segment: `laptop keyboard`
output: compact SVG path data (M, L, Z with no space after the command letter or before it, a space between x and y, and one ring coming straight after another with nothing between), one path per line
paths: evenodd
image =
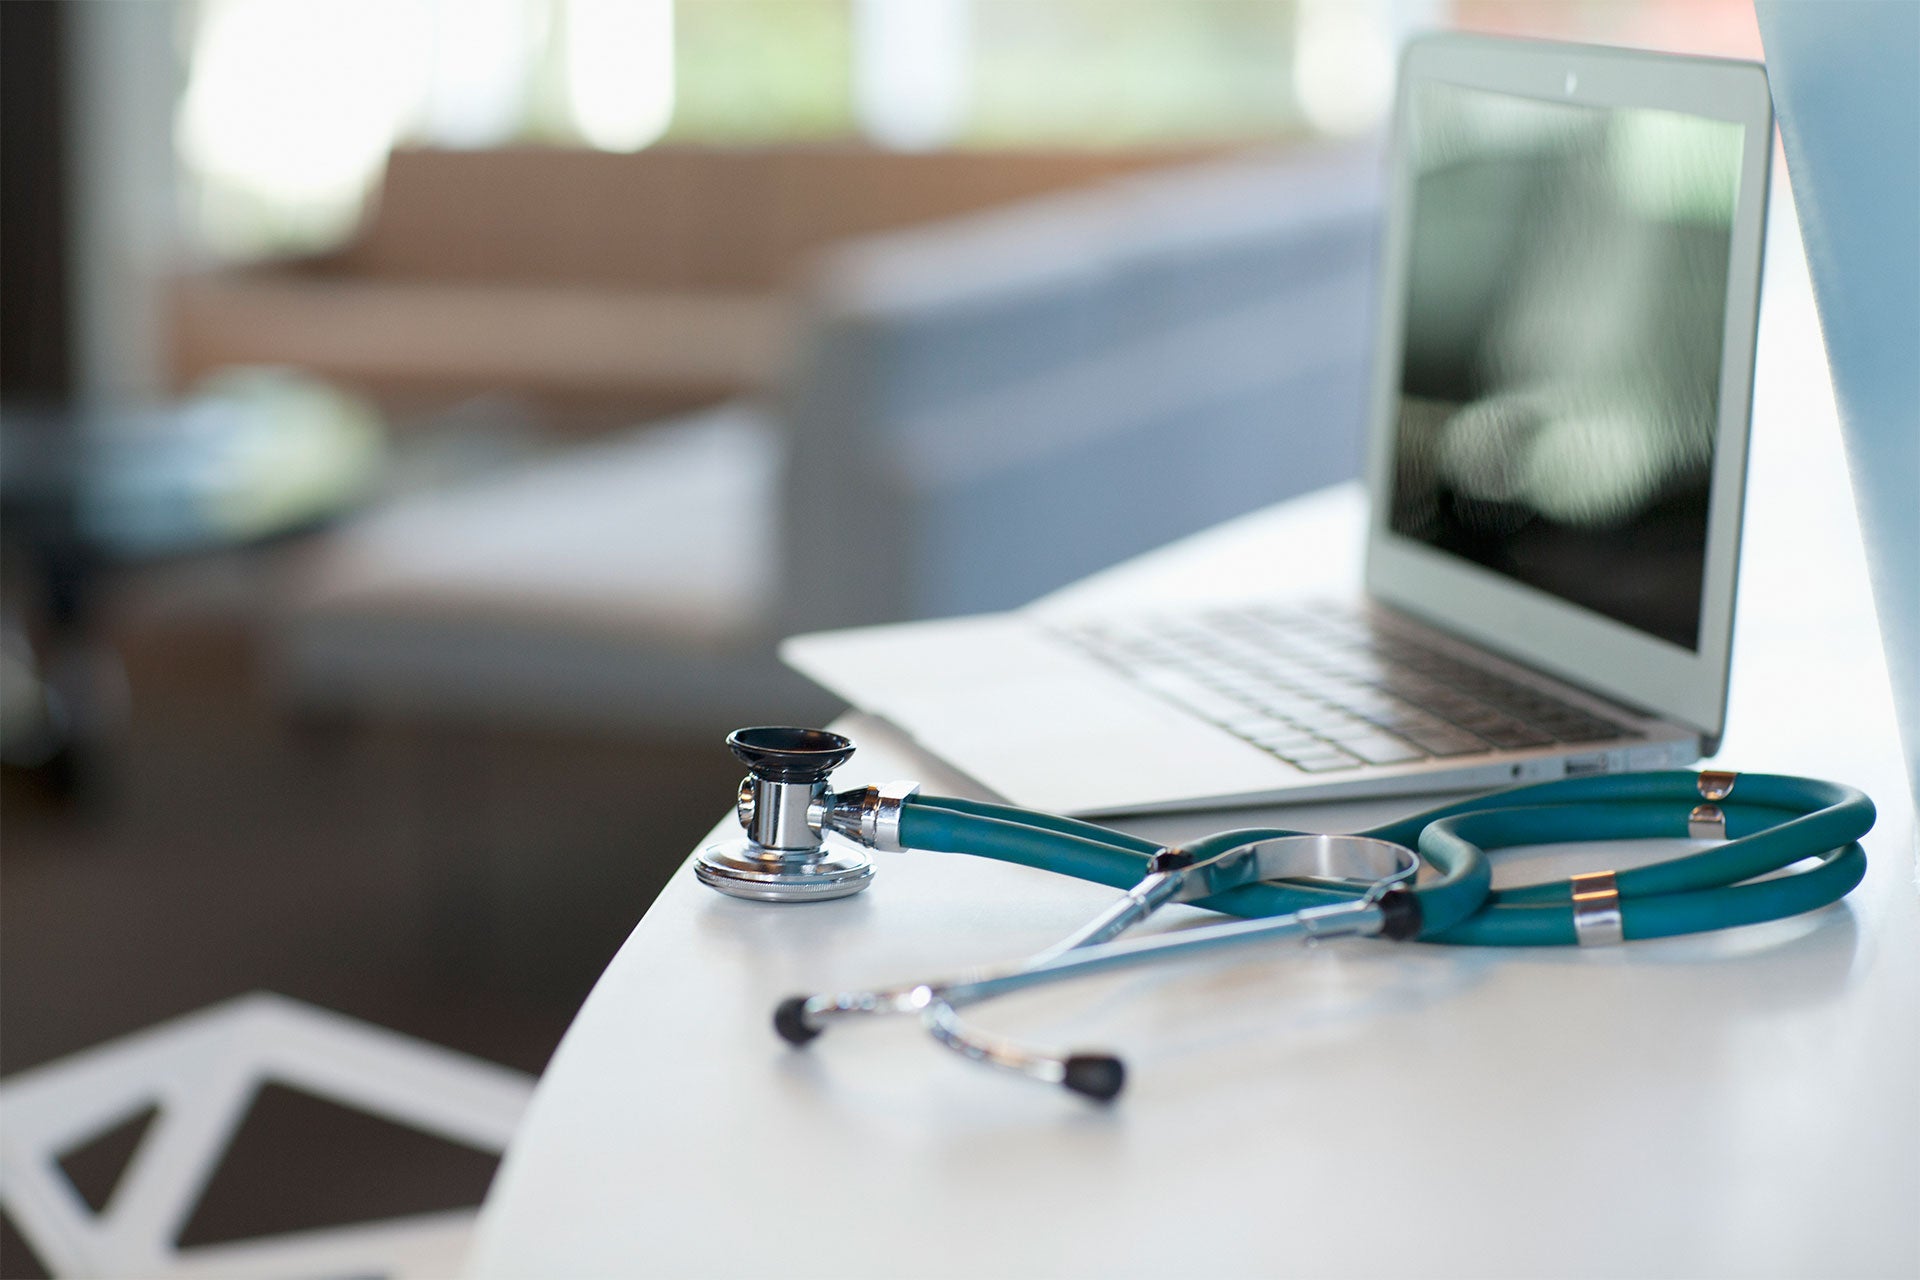
M1495 750L1596 742L1641 736L1630 729L1407 638L1373 628L1356 612L1323 605L1312 612L1265 606L1245 606L1174 617L1100 621L1061 629L1063 637L1153 692L1305 771L1316 773L1475 755Z

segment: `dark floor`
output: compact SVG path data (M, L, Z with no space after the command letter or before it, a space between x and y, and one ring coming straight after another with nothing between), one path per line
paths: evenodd
M0 796L0 1074L7 1074L248 990L272 990L534 1073L540 1070L597 975L664 881L725 805L738 769L718 740L626 740L507 728L383 722L296 727L259 691L241 632L169 620L113 637L127 675L129 709L90 760L78 797L59 798L17 773ZM493 1162L367 1121L357 1127L314 1099L279 1089L264 1095L185 1235L189 1243L476 1202ZM68 1166L82 1192L103 1199L134 1137L111 1134ZM0 1276L37 1274L10 1223L0 1241Z

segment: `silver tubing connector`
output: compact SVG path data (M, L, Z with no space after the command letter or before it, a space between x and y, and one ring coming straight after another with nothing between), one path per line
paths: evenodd
M1578 875L1571 878L1574 926L1577 944L1581 946L1618 944L1624 941L1623 922L1616 876L1612 870Z
M876 801L871 810L872 819L870 828L863 815L863 834L871 830L871 846L880 851L901 852L906 848L901 839L901 823L906 801L920 792L920 784L910 780L896 780L882 785L877 790Z
M1690 838L1698 840L1724 840L1726 836L1725 811L1715 804L1701 804L1693 808L1689 813L1688 828Z
M885 852L903 852L906 847L899 836L905 802L920 791L920 785L915 781L901 780L838 793L823 810L822 827L872 849Z
M1732 771L1722 771L1706 770L1698 774L1697 783L1698 789L1703 799L1710 802L1724 801L1732 792L1737 782L1737 773Z

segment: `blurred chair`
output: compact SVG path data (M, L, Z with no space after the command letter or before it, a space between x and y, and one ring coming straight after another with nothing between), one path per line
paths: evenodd
M654 147L633 155L537 145L473 151L410 149L394 152L369 218L350 244L311 258L188 273L174 281L168 299L173 376L181 387L229 365L283 364L404 403L502 392L554 408L605 404L639 414L677 410L770 386L790 354L796 316L788 291L809 254L839 239L983 208L1193 156L1177 151L960 151L912 155L846 144L749 148Z
M124 727L124 673L118 655L103 638L100 602L118 570L257 545L317 526L364 500L384 462L383 425L366 405L329 387L281 371L236 370L173 402L85 409L10 406L0 421L0 634L0 764L34 777L57 795L78 794L99 777L95 757Z
M821 253L810 276L799 356L776 404L742 402L603 442L473 491L403 504L342 531L319 548L291 602L280 651L289 694L306 706L449 711L704 731L774 715L809 720L832 706L772 660L773 642L796 630L1007 608L1181 534L1357 473L1370 363L1373 250L1379 199L1372 156L1293 152L1163 170L906 230L856 238Z
M770 657L782 574L778 486L786 448L772 415L743 404L703 412L571 450L557 458L456 491L402 501L328 534L308 554L288 595L267 661L285 699L302 714L459 715L551 727L698 729L753 707L825 708Z
M925 227L853 241L826 252L815 271L814 308L785 406L792 452L781 490L788 590L777 622L784 631L1007 609L1110 564L1248 510L1358 474L1371 367L1373 267L1379 196L1375 158L1365 153L1297 152L1222 160L1147 174Z
M256 1280L320 1276L447 1277L459 1272L473 1221L471 1210L431 1214L183 1249L174 1245L262 1084L276 1081L484 1152L502 1153L532 1093L532 1080L520 1073L276 996L256 994L238 998L21 1073L0 1084L0 1201L43 1261L57 1276L232 1276ZM93 1213L60 1169L60 1157L151 1106L159 1109L102 1212Z

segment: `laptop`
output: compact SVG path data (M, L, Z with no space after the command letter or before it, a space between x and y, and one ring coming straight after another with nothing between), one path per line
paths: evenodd
M1448 34L1416 39L1402 58L1392 134L1365 481L1369 507L1361 594L1357 600L1283 604L1279 566L1271 597L1203 610L1065 618L1044 609L798 636L782 645L785 661L1010 801L1056 812L1108 815L1482 788L1557 777L1681 766L1717 749L1725 713L1772 129L1766 73L1756 64Z

